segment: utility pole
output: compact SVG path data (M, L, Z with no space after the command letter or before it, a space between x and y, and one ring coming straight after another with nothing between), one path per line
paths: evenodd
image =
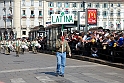
M87 17L87 13L86 6L85 8L86 3L87 2L83 1L83 10L85 13L85 27L83 28L84 32L87 32L88 30Z
M5 28L5 32L4 30L5 35L4 33L5 39L7 39L7 34L9 33L6 33L7 29L6 24L7 14L6 16L6 11L5 0L4 2L4 10L3 8L5 15L4 16Z
M83 1L83 11L85 11L85 3L87 2Z

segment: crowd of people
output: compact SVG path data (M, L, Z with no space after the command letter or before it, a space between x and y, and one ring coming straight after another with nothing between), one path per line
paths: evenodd
M124 59L124 58L123 54L124 56L123 50L124 52L124 32L122 31L117 31L101 30L90 30L92 31L88 31L87 33L81 32L83 33L76 32L76 31L70 34L65 34L65 37L69 44L71 48L72 52L80 55L86 55L99 58L103 58L103 56L101 56L101 54L108 55L107 57L112 56L116 56L121 58ZM117 51L116 54L115 55L115 50L116 52L118 49L118 53Z
M39 48L41 48L41 46L37 39L35 39L32 41L30 41L26 39L17 38L16 40L9 40L11 39L5 40L1 40L0 43L0 53L8 55L12 52L15 52L17 57L19 57L19 54L24 54L25 51L29 51L31 48L31 50L33 53L37 53Z

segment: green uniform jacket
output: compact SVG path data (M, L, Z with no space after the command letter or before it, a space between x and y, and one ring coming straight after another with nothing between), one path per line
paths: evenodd
M70 47L67 41L65 39L63 42L63 51L62 49L62 45L61 44L62 40L58 39L56 41L56 51L59 52L63 52L61 51L66 52L70 52L71 53Z

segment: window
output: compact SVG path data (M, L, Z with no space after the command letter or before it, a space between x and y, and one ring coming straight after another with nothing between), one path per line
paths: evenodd
M120 7L121 6L119 2L117 5L117 7Z
M58 13L59 15L61 11L58 11Z
M110 27L113 28L114 25L111 21L110 23Z
M4 2L4 7L5 5L5 0Z
M49 2L48 5L48 7L54 7L54 3L53 2Z
M34 0L31 0L31 6L34 6Z
M119 20L116 22L116 24L117 28L121 28L121 24Z
M12 4L11 0L10 1L10 6L12 6Z
M39 16L42 16L42 11L39 11Z
M65 8L69 8L69 6L70 6L68 2L65 3Z
M34 11L32 9L31 11L31 15L34 15Z
M56 7L60 8L61 6L62 8L62 3L61 2L57 2Z
M77 3L72 3L72 7L76 7L77 5Z
M22 31L22 35L26 35L26 31Z
M32 9L30 17L33 17L34 19L35 14L34 16L34 11Z
M103 6L103 8L107 8L107 3L104 3Z
M97 11L97 15L100 16L100 11Z
M75 17L77 15L77 11L72 11L72 12L74 15Z
M113 7L113 4L111 2L111 7Z
M25 0L22 0L22 6L25 6Z
M83 1L80 5L80 9L81 8L85 7L83 5Z
M50 15L53 14L52 10L51 12L50 10Z
M42 6L42 0L39 0L39 6Z
M103 17L105 17L107 16L107 12L105 11L103 11L103 15L102 13Z
M99 8L100 7L99 3L96 3L96 8Z
M25 10L22 11L23 15L25 15Z
M113 11L111 11L110 14L110 16L113 16Z
M91 3L88 3L87 7L91 7Z
M117 16L120 16L120 11L118 11L117 14Z
M54 11L52 10L48 10L48 15L54 14Z

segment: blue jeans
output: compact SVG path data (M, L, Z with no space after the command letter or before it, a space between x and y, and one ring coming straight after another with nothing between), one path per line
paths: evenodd
M60 53L62 52L58 52L56 53L57 61L57 65L56 72L59 74L63 74L64 75L65 66L66 62L66 52Z

